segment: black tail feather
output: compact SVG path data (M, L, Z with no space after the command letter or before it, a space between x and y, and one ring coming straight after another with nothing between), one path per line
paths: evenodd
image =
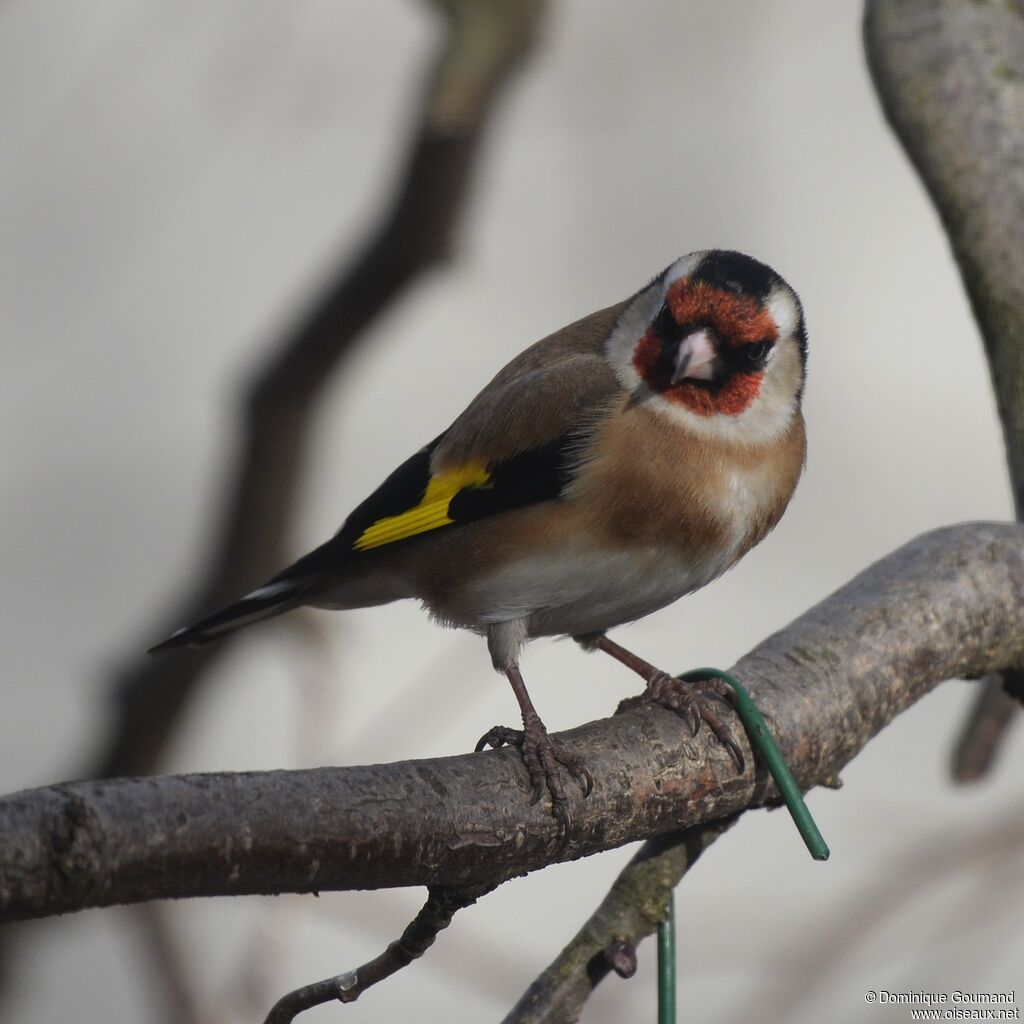
M234 603L176 632L172 636L150 648L148 653L152 655L183 646L201 646L236 630L286 612L302 604L302 587L278 581L261 587Z

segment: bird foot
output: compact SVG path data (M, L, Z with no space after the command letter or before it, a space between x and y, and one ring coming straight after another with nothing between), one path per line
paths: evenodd
M580 786L585 796L589 796L593 786L593 777L581 758L553 742L539 718L529 718L524 723L524 729L519 730L497 725L482 736L475 749L479 752L489 746L495 748L507 745L518 746L533 787L531 804L536 804L547 789L552 801L551 813L566 832L572 824L568 800L562 783L560 766L567 771Z
M705 722L722 745L727 749L735 764L738 772L743 772L745 762L742 752L728 727L716 713L706 698L711 697L735 709L735 700L732 689L718 679L710 679L688 682L656 670L649 678L644 693L621 701L616 710L616 714L649 704L655 704L666 708L678 714L687 720L692 735L697 736L701 722Z

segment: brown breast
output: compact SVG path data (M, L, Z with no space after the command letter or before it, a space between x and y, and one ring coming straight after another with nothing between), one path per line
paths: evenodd
M804 464L805 440L803 420L798 413L788 431L772 444L742 446L719 439L696 436L668 418L641 406L610 416L598 432L588 454L588 467L573 486L570 497L586 510L586 520L612 544L630 544L671 548L685 558L700 550L735 548L737 558L760 540L776 525L792 495Z

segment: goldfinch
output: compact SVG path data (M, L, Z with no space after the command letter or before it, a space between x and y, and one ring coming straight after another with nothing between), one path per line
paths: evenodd
M346 610L416 597L439 622L486 636L494 668L508 677L522 712L523 731L496 727L477 746L518 743L538 801L547 788L555 817L568 826L570 816L559 764L589 793L592 777L579 758L552 742L526 690L518 664L523 644L533 637L568 635L588 649L604 649L647 681L646 696L709 723L742 766L737 746L699 695L605 637L607 629L638 619L709 583L728 569L776 525L790 500L805 462L805 432L801 411L807 344L801 301L791 287L767 265L736 251L707 250L680 257L633 297L584 317L529 347L506 365L444 432L402 464L348 517L336 535L239 601L174 634L151 651L212 641L227 633L302 605Z

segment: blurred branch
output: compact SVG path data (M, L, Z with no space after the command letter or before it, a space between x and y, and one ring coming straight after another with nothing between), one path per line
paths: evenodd
M957 781L967 783L983 778L989 771L997 755L1001 739L1013 722L1017 720L1020 707L1007 691L1007 679L1010 674L992 673L983 680L952 756L952 774Z
M378 228L351 265L346 258L304 320L253 377L245 396L244 436L220 506L223 510L211 551L201 560L201 574L169 620L174 627L188 622L248 590L282 567L316 400L343 357L351 351L367 326L428 268L448 258L459 217L463 211L488 114L504 83L534 43L544 6L542 0L506 4L499 0L432 0L446 17L447 26L400 181ZM140 657L120 672L115 691L117 717L112 738L93 774L104 777L154 772L181 713L206 670L228 649L225 643L189 652L171 662Z
M594 792L574 808L574 825L564 838L544 805L527 805L528 783L517 751L505 751L368 767L182 776L71 783L27 791L0 799L0 919L28 918L123 902L182 896L294 892L416 885L462 889L496 884L512 876L677 829L719 820L775 800L772 782L751 756L745 773L737 776L726 751L703 734L693 741L672 714L650 707L563 733L562 741L586 759L595 777ZM884 559L750 652L732 670L756 698L802 788L832 782L839 771L887 722L944 679L1024 666L1024 525L966 524L926 534Z
M161 1019L170 1024L207 1024L209 1018L200 1010L199 1001L191 983L182 948L174 935L168 903L152 902L132 908L136 913L129 915L138 928L137 943L149 953L146 958L151 969L153 989L161 994L162 1000L153 1000L152 1019Z
M1000 0L936 3L931 0L868 0L864 29L868 62L886 117L921 177L941 217L983 337L1001 419L1018 519L1024 520L1024 2ZM993 716L993 705L1009 708L982 690L959 743L953 771L962 781L985 773L1012 715Z
M841 897L816 906L803 928L788 932L770 954L772 964L789 966L786 985L778 984L778 974L770 968L759 972L760 978L720 1021L747 1024L750 1020L787 1021L816 1019L821 1007L857 969L866 950L881 946L894 921L927 906L930 935L970 935L968 956L957 957L955 971L965 975L973 965L1000 963L1005 936L1019 930L1019 900L1013 896L1018 890L1020 852L1024 843L1024 818L1019 801L996 809L989 818L972 826L959 819L955 828L940 826L923 837L909 830L874 871L865 872ZM907 943L901 965L902 976L921 979L936 962L936 944L927 941Z
M220 510L211 548L199 562L203 568L169 619L175 627L237 597L284 565L315 404L329 381L377 315L397 300L401 292L433 265L447 259L466 200L491 107L511 73L533 45L541 19L544 0L505 4L498 0L432 0L447 21L426 87L420 116L413 128L405 165L376 230L353 260L346 254L328 276L318 299L261 367L254 372L245 391L240 443L217 506ZM155 771L187 705L210 666L229 648L223 644L184 653L173 662L144 658L142 651L116 674L112 734L90 776L144 775ZM154 962L160 971L169 1017L194 1019L197 1013L171 935L158 927L163 917L155 911L144 918Z

